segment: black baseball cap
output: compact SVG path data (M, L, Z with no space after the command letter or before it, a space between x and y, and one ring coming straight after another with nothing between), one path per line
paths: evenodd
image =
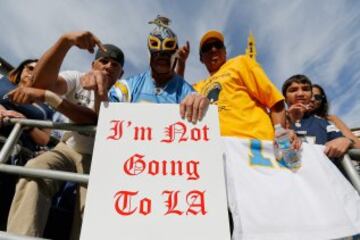
M104 48L108 51L105 52L100 49L98 49L95 56L95 60L96 60L103 57L104 58L111 58L118 62L121 66L124 66L124 54L121 49L114 45L110 44L103 44Z

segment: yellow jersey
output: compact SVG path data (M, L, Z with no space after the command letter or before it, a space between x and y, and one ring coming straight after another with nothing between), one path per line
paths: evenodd
M219 116L221 132L221 136L233 136L247 138L251 138L263 140L272 140L274 136L274 129L268 111L275 104L284 99L280 92L269 79L259 64L254 60L245 55L236 57L226 61L217 72L208 78L199 82L194 85L195 90L210 99L210 103L218 105Z

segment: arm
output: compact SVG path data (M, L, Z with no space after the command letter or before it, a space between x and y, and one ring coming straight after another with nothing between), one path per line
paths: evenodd
M275 105L270 108L270 117L272 121L273 125L280 124L285 128L285 105L283 100L278 102Z
M34 84L33 85L34 87L44 89L48 89L60 95L66 94L67 87L65 81L58 76L60 69L62 63L67 53L70 49L74 45L82 49L86 49L93 54L95 45L97 45L102 49L104 49L99 40L92 33L88 32L72 32L62 35L59 40L48 50L44 54L40 59L34 71L33 80Z
M324 153L330 158L335 158L342 157L347 151L350 147L352 143L348 138L344 137L340 137L326 143L325 146Z
M175 68L175 73L183 77L184 77L185 71L186 61L190 52L190 45L188 41L187 41L185 46L184 46L177 50L176 56L177 60Z
M30 129L28 132L31 138L36 144L41 145L46 145L49 143L50 137L50 129L40 129L35 127L35 128Z
M49 142L50 138L50 130L48 129L41 129L34 127L36 128L31 128L28 132L30 136L35 143L39 145L45 145ZM8 110L1 105L0 106L0 120L4 117L24 118L26 117L22 114L12 110Z
M72 103L64 99L61 104L57 107L57 111L61 112L71 120L76 123L81 124L96 124L97 122L98 116L97 112L89 108Z
M286 116L285 105L284 100L282 100L278 102L270 109L270 117L272 121L273 125L280 124L287 130L290 124L286 124ZM293 149L298 150L301 148L301 140L299 139L294 131L289 129L288 132L289 136L292 146Z
M334 123L337 128L341 131L344 136L352 140L354 143L352 147L356 148L360 148L360 140L356 137L342 120L335 115L330 115L326 118L330 121Z
M67 100L62 98L54 93L48 90L24 87L19 87L9 93L9 99L14 102L20 104L25 104L35 102L46 102L57 110L65 115L70 119L76 123L83 124L95 124L97 121L97 113L91 109L86 107L75 104Z

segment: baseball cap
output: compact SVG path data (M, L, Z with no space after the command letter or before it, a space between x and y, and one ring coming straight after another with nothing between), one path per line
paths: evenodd
M110 44L103 44L104 48L108 51L105 52L100 49L98 49L95 56L95 60L96 60L103 57L104 58L111 58L118 62L122 67L124 64L124 55L121 49L114 45Z
M223 44L224 42L224 37L222 33L218 31L214 30L211 30L209 31L203 35L200 41L200 44L199 49L201 49L204 43L208 40L212 38L214 38L220 40Z

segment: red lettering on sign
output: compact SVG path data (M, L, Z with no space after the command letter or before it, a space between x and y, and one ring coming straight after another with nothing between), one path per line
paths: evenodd
M205 204L205 191L202 192L197 190L192 190L194 191L190 191L186 196L186 201L189 207L188 208L186 212L186 215L191 215L189 214L195 215L199 214L206 215Z
M164 215L174 214L178 215L182 215L184 213L181 211L176 209L178 204L178 195L180 191L172 191L166 190L162 192L163 195L167 195L167 199L165 202L165 206L167 207L167 211Z
M143 154L136 153L126 160L123 166L124 173L131 176L135 176L144 173L148 174L152 176L165 176L169 175L174 176L182 176L186 174L188 180L198 180L200 177L198 170L199 165L199 161L195 160L184 161L180 160L169 160L171 161L164 160L160 161L156 160L145 161Z
M138 207L132 208L134 209L131 208L133 201L133 197L137 195L138 191L134 192L130 191L118 191L115 195L115 202L114 207L117 213L123 216L129 216L135 213L135 212L138 208ZM139 204L139 213L146 216L150 213L151 213L151 200L148 198L144 198L140 200Z
M189 129L188 128L184 123L179 121L166 127L165 128L165 138L160 141L164 143L183 142L185 142L190 140L193 141L209 141L208 135L208 131L209 129L206 125L201 128L193 127Z

